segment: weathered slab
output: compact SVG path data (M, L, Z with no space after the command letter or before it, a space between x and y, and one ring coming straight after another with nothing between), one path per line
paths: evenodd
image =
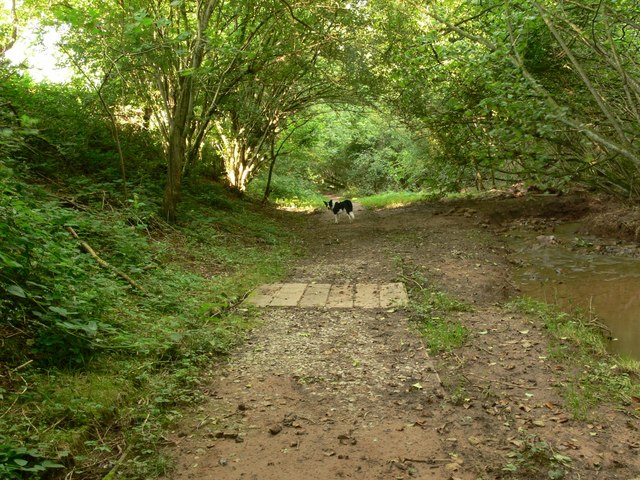
M330 292L331 284L309 284L303 294L298 304L299 307L307 308L318 307L324 307Z
M380 285L376 284L356 284L354 304L354 307L361 308L380 308Z
M382 308L401 307L408 305L408 296L404 284L400 283L391 283L387 284L381 285L380 296L380 305Z
M265 307L269 305L273 299L274 295L282 288L282 284L276 283L278 284L266 284L260 286L249 295L246 301L258 307Z
M323 284L286 283L280 284L261 285L247 298L246 302L259 307L289 307L312 308L364 308L368 309L383 308L400 308L408 305L408 297L404 284L400 283L380 284Z
M326 304L326 308L353 308L353 300L354 286L349 284L340 285L334 284L331 288Z
M272 300L269 305L271 306L290 307L297 306L298 303L304 292L307 287L307 283L285 283L274 295Z

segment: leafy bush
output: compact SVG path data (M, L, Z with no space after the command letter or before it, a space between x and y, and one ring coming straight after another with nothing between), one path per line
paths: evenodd
M65 229L65 225L73 218L73 214L62 208L39 189L29 186L16 178L12 169L0 160L0 174L2 186L0 193L0 237L3 247L0 257L0 316L5 327L27 331L35 340L33 351L40 351L42 361L64 364L85 362L103 330L102 324L95 320L104 308L110 292L100 288L105 286L99 275L91 281L97 274L97 266L79 251L77 244ZM12 360L3 356L5 361Z
M13 75L4 80L0 94L0 105L10 108L0 109L0 132L3 125L10 123L15 134L13 144L18 138L23 148L15 149L13 159L19 159L48 178L55 179L65 173L88 175L86 179L90 183L113 182L122 184L119 158L111 132L111 126L99 101L92 92L70 85L48 84L35 84L27 77ZM120 133L119 138L125 157L128 181L133 184L136 180L161 178L165 173L164 156L157 140L150 131L139 127L133 118L119 124ZM119 196L120 189L109 192Z
M8 480L18 480L26 478L35 478L36 473L39 477L48 470L65 468L62 464L57 463L48 459L44 458L39 450L22 447L7 443L5 438L0 435L0 478Z
M9 478L25 478L28 468L54 468L46 459L56 457L56 451L69 450L77 474L89 478L113 464L117 455L116 443L135 445L136 454L121 466L129 478L145 478L161 474L164 468L155 446L167 423L179 416L177 407L201 401L202 370L214 357L228 352L252 323L252 312L231 312L249 290L281 275L293 239L251 204L228 196L207 181L185 192L183 224L168 227L155 217L149 186L137 188L132 202L119 208L99 202L71 203L63 192L53 194L45 188L28 182L28 171L5 159L0 164L0 330L7 333L0 354L0 366L8 368L0 386L0 406L6 414L0 418L0 429L22 443L5 448L0 466ZM145 290L139 293L112 270L100 267L68 230L69 226L111 266L132 276ZM77 177L67 177L68 184L79 185L76 191L88 191L93 187ZM225 198L229 208L211 208L211 198ZM106 181L101 186L109 196L118 184Z
M0 478L37 478L61 468L54 460L67 451L76 477L95 478L116 466L128 478L150 478L162 474L167 466L157 453L165 427L180 416L179 407L201 401L202 370L216 356L226 354L252 325L253 311L235 308L255 285L281 277L294 239L253 204L233 196L215 182L194 176L185 177L180 225L168 225L157 217L163 187L157 174L164 173L163 161L149 132L120 124L129 177L129 199L122 196L122 179L109 128L91 95L67 87L34 85L15 76L0 87L0 334L3 338L0 359L0 432L11 434L11 444L0 436ZM126 444L135 454L122 457L121 446ZM140 286L134 289L123 274ZM103 261L100 265L87 246Z

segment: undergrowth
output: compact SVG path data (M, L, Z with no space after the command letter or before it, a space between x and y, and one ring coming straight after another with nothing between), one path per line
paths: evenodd
M167 464L158 453L167 425L179 418L184 407L201 401L202 369L233 348L255 321L251 309L237 308L247 292L258 284L281 277L295 241L253 204L231 197L211 183L186 185L180 224L171 226L157 218L158 207L142 187L132 189L132 200L123 205L110 200L117 184L65 180L67 189L54 191L34 183L28 172L7 161L0 161L0 336L3 340L0 350L0 478L18 479L59 472L68 478L101 478L114 468L128 479L151 478L164 473Z
M598 405L607 402L630 406L634 398L640 398L640 371L637 367L637 362L617 358L607 352L605 339L598 325L586 320L579 311L568 313L562 311L556 306L528 298L518 298L511 302L508 307L541 319L552 338L549 354L550 358L563 364L569 369L569 374L563 379L562 388L566 402L574 418L588 421Z
M455 299L441 291L428 288L414 293L411 305L419 333L421 334L430 353L434 354L451 351L462 346L468 337L468 329L461 323L450 317L449 313L454 312L469 311L470 307L466 304Z
M569 456L563 455L553 449L550 444L537 436L528 434L521 434L519 438L512 439L511 441L517 448L510 451L507 455L509 459L508 463L503 467L502 471L510 478L518 479L523 478L547 478L551 480L558 480L564 478L570 467L572 460Z

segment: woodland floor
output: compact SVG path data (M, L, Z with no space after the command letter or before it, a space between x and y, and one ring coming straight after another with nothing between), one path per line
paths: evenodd
M451 353L430 357L412 325L410 312L402 310L267 308L259 311L263 322L215 373L206 388L208 400L178 427L166 452L176 464L169 479L401 479L468 480L507 478L548 480L550 467L541 458L539 470L509 474L502 467L526 454L545 456L535 445L546 445L555 453L571 458L564 479L640 479L640 424L633 405L624 410L601 405L588 422L571 419L557 387L571 372L547 357L548 337L542 325L503 306L518 291L510 279L510 264L499 232L524 218L550 223L568 220L602 209L581 197L532 196L477 202L428 203L394 209L365 210L357 205L353 224L343 215L337 225L327 210L291 223L304 241L306 254L294 267L286 282L349 283L382 283L403 280L401 263L406 271L419 271L431 286L473 306L470 312L449 313L468 327L470 335L465 345Z

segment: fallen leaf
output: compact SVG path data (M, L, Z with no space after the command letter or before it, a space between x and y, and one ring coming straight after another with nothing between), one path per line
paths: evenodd
M561 444L561 445L567 448L567 449L578 450L580 449L580 446L572 441L568 441Z
M532 421L532 424L539 427L543 427L545 426L545 422L541 420L536 420Z

